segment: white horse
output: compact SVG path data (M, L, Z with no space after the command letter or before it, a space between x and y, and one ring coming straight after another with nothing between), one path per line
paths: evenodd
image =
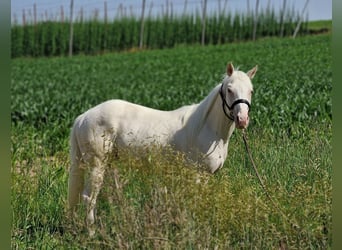
M94 222L94 212L97 197L101 187L109 153L120 153L120 148L132 146L148 146L156 143L160 146L170 145L174 149L184 153L187 158L205 167L212 173L222 167L227 156L228 144L235 127L242 129L247 128L249 121L249 111L253 89L251 81L257 70L257 66L246 73L234 69L230 62L227 67L227 73L222 82L215 87L206 98L198 104L187 106L171 111L161 111L134 104L121 100L110 100L96 106L77 117L71 132L71 166L69 174L69 181L68 200L71 211L75 211L76 206L82 197L87 207L87 223L90 234L94 234L94 230L90 229Z

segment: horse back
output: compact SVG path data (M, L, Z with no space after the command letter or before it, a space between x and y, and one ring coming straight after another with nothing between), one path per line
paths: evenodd
M74 125L74 129L79 142L83 147L87 146L86 153L89 149L96 150L103 145L103 139L115 142L118 146L143 145L154 143L164 145L172 141L174 135L184 124L184 114L186 110L184 108L177 111L163 111L150 108L120 100L110 100L93 107L76 118Z

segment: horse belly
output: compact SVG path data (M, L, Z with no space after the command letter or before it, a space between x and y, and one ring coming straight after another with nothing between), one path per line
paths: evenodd
M152 145L159 145L164 146L169 143L170 133L166 129L162 129L156 124L148 124L147 126L143 126L146 124L132 124L125 122L121 122L116 131L114 129L115 136L115 140L118 146L139 146L144 147Z

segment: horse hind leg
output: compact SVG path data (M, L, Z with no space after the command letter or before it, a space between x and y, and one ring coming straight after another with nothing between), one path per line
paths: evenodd
M87 173L85 177L86 182L82 193L82 197L86 207L86 223L90 236L93 236L95 233L95 211L97 199L99 193L103 183L104 175L106 166L108 166L108 161L111 159L113 151L113 141L111 138L111 133L104 132L103 134L95 134L93 139L87 146L83 148L83 159L86 165Z
M70 139L71 145L70 155L71 161L71 166L69 170L68 185L68 204L70 212L75 212L77 206L80 202L81 196L82 191L84 187L84 179L85 169L82 163L81 154L75 133L75 131L73 128L71 135L71 141Z
M103 182L104 174L105 171L104 164L99 157L94 157L93 162L93 166L90 170L90 172L88 178L87 178L85 187L82 194L82 197L87 209L86 222L90 237L91 235L92 237L95 233L95 229L94 225L95 219L95 212L97 197L100 191Z
M84 169L78 164L76 165L72 165L70 171L69 170L68 190L68 202L69 208L72 213L76 211L77 205L79 204L83 188L84 188Z

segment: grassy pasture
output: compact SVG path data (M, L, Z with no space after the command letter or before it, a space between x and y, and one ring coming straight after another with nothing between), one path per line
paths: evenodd
M206 47L179 47L174 49L112 54L91 57L83 56L68 58L16 59L12 61L12 206L13 210L12 249L80 249L84 248L105 249L125 248L136 249L212 249L243 248L272 249L285 245L291 249L316 248L331 248L331 207L332 197L331 174L332 170L331 153L331 94L332 80L330 34L295 39L266 39L261 41ZM112 164L106 176L105 185L98 202L97 220L98 232L95 238L89 238L84 228L82 214L71 222L66 213L66 200L68 157L68 133L74 118L90 107L110 98L118 98L165 110L200 101L220 80L228 60L245 71L258 64L260 69L254 80L255 93L253 97L251 116L252 121L248 132L255 161L271 192L287 215L299 225L298 231L289 225L268 201L254 176L243 146L240 132L236 131L231 140L228 157L224 168L212 176L184 165L181 155L161 155L157 149L146 152L140 157L127 152Z

